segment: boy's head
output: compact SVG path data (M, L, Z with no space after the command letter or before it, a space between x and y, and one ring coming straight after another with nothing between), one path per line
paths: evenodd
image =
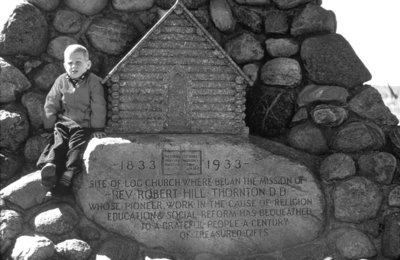
M69 76L73 79L77 79L85 73L91 66L91 62L89 59L89 55L88 51L84 46L77 44L72 44L74 45L70 45L65 49L64 54L64 67Z

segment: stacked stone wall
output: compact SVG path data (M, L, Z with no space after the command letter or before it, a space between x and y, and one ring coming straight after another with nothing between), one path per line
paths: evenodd
M190 256L190 259L277 259L322 259L329 256L335 259L398 259L400 255L400 122L384 104L377 90L365 84L372 77L348 42L336 32L336 19L334 13L323 8L319 0L184 0L183 2L232 58L256 84L247 89L246 118L251 134L276 141L304 152L304 157L312 155L315 174L325 194L327 223L319 238L312 242L285 249L245 256L223 256L204 253ZM92 1L70 0L29 0L17 6L4 26L0 36L0 145L1 211L0 244L1 256L5 259L99 259L102 255L110 259L144 259L144 256L177 259L188 259L181 255L154 248L106 231L86 218L72 197L48 201L44 200L45 191L40 184L40 175L34 164L47 141L40 135L42 128L41 117L45 97L56 77L63 72L62 57L64 48L69 44L78 42L89 48L94 72L103 77L157 21L162 13L173 4L172 0L139 0L133 1L111 0Z

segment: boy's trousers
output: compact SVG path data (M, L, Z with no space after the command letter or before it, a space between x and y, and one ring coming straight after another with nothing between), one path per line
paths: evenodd
M37 165L40 169L47 163L52 163L56 165L56 172L58 180L65 171L71 172L74 175L80 172L82 167L82 154L84 151L90 138L91 132L89 128L83 128L71 120L68 120L55 123L53 138L51 138L50 142L45 148L38 160Z

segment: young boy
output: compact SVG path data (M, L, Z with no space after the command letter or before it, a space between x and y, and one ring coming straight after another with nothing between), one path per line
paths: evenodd
M66 195L70 190L72 178L81 171L82 163L81 156L91 136L101 138L105 136L104 130L106 117L106 105L103 87L101 83L101 78L88 71L91 67L91 63L87 49L83 45L74 44L67 47L64 53L64 67L66 72L57 78L47 96L44 108L44 119L45 137L50 139L50 143L46 146L39 159L36 165L41 169L42 185L50 189L46 196L59 196ZM53 136L50 132L54 132Z

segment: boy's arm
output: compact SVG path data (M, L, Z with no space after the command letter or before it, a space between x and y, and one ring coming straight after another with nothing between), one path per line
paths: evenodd
M60 78L57 78L52 87L47 95L44 107L44 115L43 119L44 127L45 131L53 131L54 125L57 119L57 113L61 111L61 101L62 95L60 91Z
M103 85L101 83L100 79L96 80L93 81L93 83L90 100L91 99L90 107L91 105L91 128L96 132L103 132L104 130L106 118L106 101L105 101Z

